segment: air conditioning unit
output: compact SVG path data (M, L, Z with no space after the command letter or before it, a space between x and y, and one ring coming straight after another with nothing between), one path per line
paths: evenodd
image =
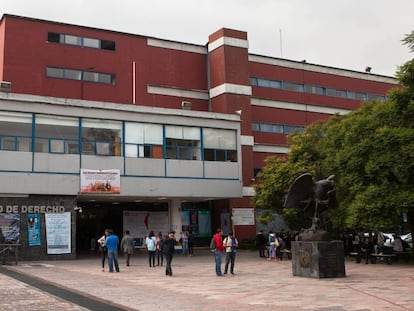
M0 83L0 91L3 92L11 92L11 82L3 81L1 82Z
M182 109L189 110L191 110L192 106L192 103L188 101L182 101L182 104L181 102Z

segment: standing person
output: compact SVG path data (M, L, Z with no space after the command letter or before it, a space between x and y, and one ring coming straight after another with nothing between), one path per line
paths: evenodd
M369 237L365 237L362 243L360 244L359 251L356 257L356 263L360 263L361 262L361 258L366 260L365 261L365 262L367 265L370 258L370 254L372 253L372 245L371 241Z
M159 232L156 239L156 252L157 262L157 266L163 266L163 252L162 254L163 248L163 237L161 232Z
M236 247L238 247L238 242L237 238L233 235L233 232L230 232L226 238L224 239L223 244L226 250L226 258L224 274L227 274L229 264L230 262L230 272L233 276L234 274L234 269L236 253Z
M107 247L105 245L105 241L107 237L109 234L109 229L106 229L103 236L96 241L99 243L99 249L101 253L102 271L103 273L105 270L105 261L108 255L107 251Z
M269 256L268 260L276 259L276 248L277 248L279 243L278 242L276 235L271 231L270 230L268 239L269 247Z
M265 256L266 239L262 230L260 230L256 237L256 247L258 248L259 252L259 257L263 258L267 256Z
M148 237L146 238L145 243L147 247L149 259L149 267L155 267L155 261L156 243L156 239L154 233L155 232L151 230L149 233Z
M182 237L181 235L182 243L182 251L184 256L188 255L188 231L186 230L182 232Z
M116 272L119 272L118 255L118 249L119 241L118 236L114 234L112 230L109 230L109 234L105 241L105 245L108 249L109 272L113 272L113 265L115 265L115 268Z
M222 276L221 268L222 256L224 249L222 237L223 233L221 229L219 229L221 228L217 229L217 233L212 237L212 240L211 244L213 244L214 242L215 248L214 246L215 262L215 267L216 275L218 276Z
M189 231L188 238L188 248L189 256L193 256L194 252L194 243L195 245L194 238L194 234L193 236L192 231Z
M120 246L123 251L125 255L126 261L126 266L129 266L130 264L130 257L133 253L134 249L134 244L133 239L130 235L130 231L126 229L125 234L121 240L121 242Z
M171 276L172 276L172 269L171 265L174 253L175 253L175 247L176 243L175 236L175 231L170 231L167 236L163 243L163 253L165 257L166 263L166 275Z

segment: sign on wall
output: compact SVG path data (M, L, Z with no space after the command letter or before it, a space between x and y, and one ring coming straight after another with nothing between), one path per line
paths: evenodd
M0 243L19 243L20 239L20 215L18 214L0 214Z
M29 247L32 246L40 246L41 244L40 220L40 213L28 213L27 216L28 239L28 243Z
M145 247L144 243L145 239L148 235L149 231L153 230L156 236L160 231L163 235L166 235L169 229L168 223L169 223L168 211L123 211L123 227L124 231L129 229L131 237L133 237L136 248Z
M232 211L232 217L233 225L254 225L255 223L255 217L254 208L233 208Z
M120 169L104 170L99 170L81 169L80 180L80 193L101 193L120 194Z
M64 254L71 253L71 212L64 212L66 213L55 214L47 213L45 214L46 232L47 250L47 254Z

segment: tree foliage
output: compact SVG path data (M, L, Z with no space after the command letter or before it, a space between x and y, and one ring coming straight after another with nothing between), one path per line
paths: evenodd
M371 101L364 103L360 109L343 116L336 115L325 121L319 121L307 127L303 133L295 133L289 137L290 150L287 159L270 158L259 177L261 182L255 186L257 194L253 203L258 207L281 211L284 197L295 178L305 172L311 172L318 180L332 174L336 174L336 185L339 208L331 213L333 223L336 228L363 227L373 230L394 230L401 221L401 213L407 213L412 233L414 228L414 147L414 59L400 66L396 76L401 85L391 91L386 101ZM414 52L414 31L402 41Z

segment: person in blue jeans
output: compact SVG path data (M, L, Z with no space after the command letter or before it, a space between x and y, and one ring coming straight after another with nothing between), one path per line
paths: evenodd
M224 249L222 237L223 233L221 229L217 229L217 233L212 238L214 242L215 246L214 255L215 253L215 267L216 275L218 276L222 276L221 268L222 258L223 253Z
M225 265L224 274L227 274L229 265L230 263L230 272L233 276L234 274L234 269L236 253L236 249L238 246L238 242L237 238L233 235L233 232L230 232L226 238L224 239L223 243L226 250L226 258Z
M119 240L117 236L113 233L113 230L109 230L109 234L105 241L105 246L106 246L108 250L108 254L109 272L113 272L113 267L115 264L115 268L116 272L119 272L118 255L118 250Z

